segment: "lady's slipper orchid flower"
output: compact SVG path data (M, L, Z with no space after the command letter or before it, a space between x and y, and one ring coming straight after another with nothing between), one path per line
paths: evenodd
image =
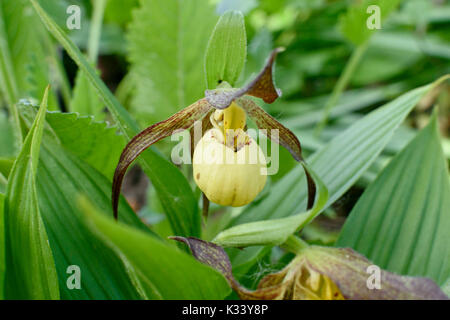
M246 96L252 96L263 99L265 103L272 103L281 95L280 90L275 88L273 81L272 70L276 56L282 49L278 48L272 52L263 69L252 81L242 88L228 88L223 85L216 89L206 91L204 98L173 115L166 120L155 124L144 130L132 139L123 150L114 175L112 191L112 202L114 215L117 219L118 201L123 178L128 167L142 152L154 143L170 135L176 130L190 129L196 121L204 119L209 113L213 128L206 133L197 145L194 152L194 179L199 187L209 200L223 205L242 206L252 201L265 185L266 176L259 171L265 168L265 161L260 161L256 163L249 163L247 158L248 154L256 154L259 159L265 159L262 151L254 140L245 132L247 116L254 120L259 129L267 129L267 136L287 149L297 161L303 165L307 177L308 189L308 209L312 207L314 201L316 189L315 183L308 172L302 156L300 142L294 134L262 109L252 100ZM214 154L219 151L224 158L228 155L229 159L235 159L230 163L208 164L201 160L214 158ZM244 157L244 164L234 164L240 157ZM278 135L272 135L270 130L278 130Z
M398 275L379 268L362 255L349 248L337 248L305 245L302 249L296 251L296 257L279 272L266 275L259 282L256 290L249 290L241 285L233 276L231 263L224 249L213 243L191 237L186 238L176 236L170 238L187 244L195 258L199 261L212 267L223 274L240 298L246 300L386 300L420 300L424 299L441 300L449 300L446 295L435 282L427 278ZM367 271L373 269L377 271L373 273Z

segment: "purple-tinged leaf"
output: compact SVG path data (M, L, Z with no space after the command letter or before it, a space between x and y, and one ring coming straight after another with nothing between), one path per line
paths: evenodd
M129 165L146 149L156 142L172 134L178 130L188 129L193 125L195 121L202 119L212 108L206 99L202 99L189 106L173 115L166 120L157 123L144 130L133 138L127 145L122 152L120 159L114 174L112 190L112 204L115 218L117 218L117 207L123 178Z

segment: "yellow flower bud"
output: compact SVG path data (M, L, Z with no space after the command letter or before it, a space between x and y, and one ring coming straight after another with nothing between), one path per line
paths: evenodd
M193 158L193 169L195 181L199 187L210 201L221 205L237 207L245 205L251 202L261 191L264 187L267 179L266 172L266 160L264 154L256 141L249 136L241 129L236 130L234 138L237 144L229 146L225 146L224 136L221 130L215 128L206 132L195 148Z

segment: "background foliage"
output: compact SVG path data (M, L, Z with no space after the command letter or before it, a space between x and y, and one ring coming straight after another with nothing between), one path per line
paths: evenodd
M220 273L196 261L185 248L167 240L167 235L190 236L233 242L243 235L224 230L247 223L279 218L293 219L306 208L305 175L286 150L280 149L280 169L253 203L243 208L227 208L211 204L209 220L201 221L201 198L188 165L176 166L169 161L172 141L161 141L144 153L138 165L129 172L120 202L118 224L111 220L111 181L122 147L140 130L167 117L204 96L204 89L216 87L214 70L240 87L259 71L273 47L286 47L276 60L275 83L283 92L282 99L262 107L299 136L307 161L328 191L328 197L315 212L322 214L301 229L301 238L315 244L352 247L385 269L402 274L429 277L442 287L450 279L450 180L448 169L450 154L450 93L448 82L435 80L450 72L450 5L443 1L246 0L196 1L116 0L0 0L0 298L53 299L219 299L236 297ZM254 288L263 275L283 268L293 257L275 245L292 232L283 223L271 241L252 238L248 243L258 244L241 250L227 247L235 277L248 288ZM365 6L375 3L382 8L382 30L367 31ZM68 30L66 8L73 3L81 7L81 30ZM69 265L78 265L82 271L82 290L70 290L66 283ZM214 28L221 14L234 9L223 17L233 28ZM227 49L227 60L218 60ZM216 40L208 42L214 30ZM49 83L48 96L43 94Z

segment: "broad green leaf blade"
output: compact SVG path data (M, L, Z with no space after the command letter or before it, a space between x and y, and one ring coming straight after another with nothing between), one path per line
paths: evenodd
M96 93L94 88L86 77L83 71L79 70L76 77L75 82L72 99L70 103L70 108L69 108L71 112L77 112L83 115L90 115L94 116L96 120L103 120L106 114L103 112L104 104Z
M208 43L205 59L205 70L208 89L215 89L218 85L224 81L228 82L233 87L243 70L247 53L247 44L244 17L240 11L228 11L221 16L214 29Z
M217 20L213 7L209 2L202 0L192 0L188 1L172 0L161 1L157 0L140 1L141 7L133 12L133 19L129 26L128 35L129 60L131 64L130 72L133 76L136 89L136 93L131 106L146 126L150 123L166 119L172 114L202 98L205 89L203 64L203 60L208 38Z
M354 1L354 4L349 7L345 15L341 16L340 21L340 29L346 38L356 45L360 45L368 41L373 34L379 29L375 27L382 28L382 23L391 12L396 8L400 1L398 0L365 0L363 1Z
M56 273L55 264L43 220L41 216L35 182L47 106L48 89L47 87L40 109L10 173L6 195L5 212L6 261L7 263L5 296L9 299L59 299L58 278Z
M390 140L394 132L417 103L423 96L447 77L443 77L431 84L409 91L396 99L373 111L352 125L307 159L309 165L324 183L329 192L329 200L322 210L325 209L345 193L370 166ZM307 192L305 185L305 176L303 170L297 167L275 184L269 196L260 202L245 209L231 224L235 225L253 221L278 218L288 216L306 206Z
M140 163L144 171L150 179L157 192L159 199L166 211L166 214L173 217L182 216L188 216L190 221L198 221L191 226L189 230L183 230L179 235L186 235L199 236L200 232L200 218L198 214L198 205L191 188L188 182L181 172L172 164L151 149L147 149L140 157ZM30 0L33 4L35 9L49 30L65 49L76 63L80 69L84 71L87 78L96 89L99 95L112 115L123 135L129 141L141 131L134 120L118 101L115 97L101 80L80 51L73 43L59 26L55 23L35 0Z
M125 258L114 252L86 228L82 219L82 214L76 203L76 195L81 194L88 195L90 200L95 203L97 207L107 213L110 209L110 197L111 183L100 173L65 148L76 148L76 144L66 142L63 135L68 133L47 125L44 135L37 175L37 187L40 209L47 231L60 283L60 293L62 299L137 299L144 297L134 285L132 268L126 267L130 264ZM121 221L149 233L150 231L139 219L122 197L119 207ZM66 282L69 276L67 268L72 265L79 266L81 273L81 290L67 288ZM26 124L32 118L35 110L32 106L18 108ZM94 133L99 131L94 122L83 126L83 130ZM108 135L97 134L95 138L99 144L109 143ZM53 126L62 115L49 113L47 116L58 115L50 122Z
M419 133L387 166L362 195L348 217L337 243L338 246L349 246L362 253L382 268L402 274L430 277L439 284L443 284L450 275L450 188L448 166L441 147L436 117L436 113L430 124Z
M1 193L0 194L0 299L3 300L4 298L4 294L5 272L6 266L5 253L5 239L4 218L4 209L5 195Z
M306 212L297 214L289 217L248 223L239 225L223 231L216 236L213 242L221 246L228 247L243 247L255 245L279 245L285 242L288 237L302 228L319 214L327 202L328 196L328 191L323 183L312 170L308 169L317 186L317 198L312 208Z
M169 245L150 236L141 231L121 223L117 223L112 219L98 213L85 199L81 199L80 205L85 211L87 223L93 231L98 233L110 247L123 253L137 271L149 297L164 299L224 299L230 292L230 288L224 277L215 270L200 263L176 247Z

